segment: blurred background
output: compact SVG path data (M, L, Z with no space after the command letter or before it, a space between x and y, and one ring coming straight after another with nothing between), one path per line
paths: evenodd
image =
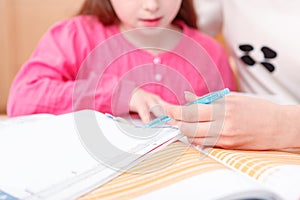
M0 0L0 114L6 114L6 104L10 85L15 75L24 62L27 60L37 44L38 41L51 25L58 21L75 15L79 8L83 0L8 0Z
M14 77L22 65L30 56L42 35L55 23L59 21L73 16L76 14L84 0L0 0L0 114L6 114L6 109L7 99L11 83ZM216 38L221 44L225 45L222 35L217 35Z

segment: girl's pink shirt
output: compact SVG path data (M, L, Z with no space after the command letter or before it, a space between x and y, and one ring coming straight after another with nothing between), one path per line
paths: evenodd
M140 87L159 96L166 101L175 104L185 104L184 91L190 91L202 96L210 91L227 87L235 91L234 77L225 51L221 45L211 38L194 29L190 28L182 22L177 23L182 28L184 37L172 51L161 53L155 56L142 49L136 48L122 36L118 27L114 25L110 26L104 26L93 16L79 16L60 22L55 25L42 37L30 58L23 66L15 78L11 87L7 108L7 112L10 117L37 113L44 113L61 114L83 109L91 109L118 115L129 113L129 100L136 87Z

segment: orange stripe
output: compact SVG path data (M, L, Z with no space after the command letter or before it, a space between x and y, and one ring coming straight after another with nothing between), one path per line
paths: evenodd
M121 175L117 178L99 188L93 192L81 198L81 200L86 199L100 198L117 199L126 199L130 197L137 196L157 189L185 179L204 172L219 169L224 169L224 166L216 162L212 158L206 157L199 161L200 153L191 148L190 148L181 156L170 166L161 169L152 173L144 174L135 174L128 172ZM154 156L148 159L144 162L139 164L137 168L142 166L145 167L152 167L158 164L164 159L168 159L174 155L175 150L170 147L165 149L166 150L157 153L158 156ZM182 143L176 144L172 145L178 150L182 151L182 147L186 148L187 147L180 144ZM122 195L127 195L123 198Z
M216 166L215 163L214 163L201 168L188 168L183 171L182 170L176 171L172 173L161 176L158 176L152 179L147 180L143 181L139 181L135 184L129 184L125 182L123 187L108 191L101 191L101 189L100 188L97 192L97 196L98 198L119 199L126 199L141 195L158 189L162 187L165 187L171 184L185 179L202 173L220 168L220 166ZM126 193L126 197L122 196ZM89 195L86 197L90 199Z
M217 149L211 149L210 154L224 163L226 159L226 163L232 167L243 173L245 173L254 178L259 178L265 171L277 166L284 165L293 164L300 165L300 158L299 153L284 152L272 151L241 151ZM242 165L247 161L248 161L246 165ZM227 157L232 156L229 158Z
M175 142L155 154L150 158L140 163L135 167L89 194L80 198L80 200L105 198L106 199L128 199L139 196L158 189L193 176L218 169L226 169L225 166L204 155L201 158L201 154L197 151L180 142ZM295 164L300 165L300 153L293 153L273 151L252 151L226 150L215 148L204 150L210 155L221 162L225 162L241 172L245 173L256 179L260 178L267 170L277 166L289 164Z
M173 168L165 170L161 170L155 173L140 175L124 174L125 176L127 175L129 179L133 179L135 180L130 182L134 182L133 185L128 183L129 182L122 182L120 185L124 187L125 187L125 189L132 189L132 187L135 187L139 185L148 184L151 182L159 181L160 179L164 179L165 177L172 176L175 174L184 173L184 172L194 168L201 167L198 163L194 162L195 163L188 163L188 165L185 165L181 167L177 166ZM205 165L210 164L216 164L213 162L206 162ZM115 186L116 186L113 182L111 183ZM119 189L120 191L120 193L123 189Z

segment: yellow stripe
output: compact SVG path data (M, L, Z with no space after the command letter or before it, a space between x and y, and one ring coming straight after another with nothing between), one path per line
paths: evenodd
M210 155L226 163L232 167L254 178L258 179L265 171L280 165L287 165L291 164L300 165L300 154L298 153L271 151L244 151L232 150L214 149L210 149ZM245 166L245 162L247 163Z
M124 182L130 183L131 180L132 182L133 177L135 180L133 181L137 181L144 182L146 177L147 178L154 179L151 177L156 177L167 176L171 174L180 172L190 168L195 168L199 166L199 164L198 162L194 160L190 160L190 161L181 162L180 164L175 164L169 167L152 172L153 173L137 174L125 173L117 179L114 182L114 187L121 185L123 185ZM211 161L207 161L203 162L204 163L200 165L214 163L214 161L210 160Z
M114 183L117 181L113 181L113 187L116 187L120 185L127 186L123 183L130 184L131 182L135 182L132 184L144 184L148 182L155 181L162 179L165 177L170 176L174 174L179 174L177 173L183 172L189 169L194 168L202 167L201 165L214 164L216 163L212 160L210 160L203 163L200 165L196 162L195 161L185 162L187 163L181 165L179 164L176 165L169 168L164 169L157 171L153 173L145 174L139 174L135 175L135 174L124 173L123 176L126 176L126 181L119 182L119 185Z
M164 149L156 153L150 158L140 163L135 167L124 173L118 177L87 195L80 198L80 200L105 199L128 199L139 196L183 180L187 178L207 172L219 169L226 169L225 166L204 155L180 142L175 142ZM257 179L261 177L265 171L279 165L294 164L300 165L300 153L292 153L272 151L250 151L226 150L214 148L204 150L211 156L222 162L226 163L236 169Z
M159 152L149 159L144 162L139 164L136 168L137 169L142 166L144 167L154 169L162 161L176 158L175 154L183 150L186 151L170 165L164 168L161 168L157 170L153 170L151 173L141 174L129 173L131 172L124 173L117 178L104 185L93 192L81 198L81 200L88 199L97 199L101 198L110 199L126 199L136 197L169 185L171 184L185 179L208 171L219 169L224 169L225 167L208 157L200 157L204 159L199 159L201 154L197 151L191 148L186 149L185 145L181 143L174 143L167 148Z
M154 191L160 188L165 187L171 184L202 173L213 170L219 169L219 166L216 166L214 162L213 164L207 164L204 166L196 168L187 168L184 170L173 171L172 173L166 174L160 176L154 175L154 178L144 177L145 181L139 181L134 184L129 184L125 181L123 187L107 190L104 186L103 189L104 190L98 189L96 193L97 198L114 199L126 199L131 198L145 194L149 192ZM86 196L87 199L91 199L90 196Z

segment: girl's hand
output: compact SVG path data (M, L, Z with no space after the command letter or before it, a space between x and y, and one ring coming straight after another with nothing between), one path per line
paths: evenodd
M166 108L166 114L175 119L182 133L187 136L190 142L195 145L212 146L231 149L255 149L259 150L270 149L281 149L291 147L296 147L295 143L299 145L299 130L294 129L298 122L295 122L295 116L299 116L299 107L297 107L298 111L295 115L288 114L293 108L276 104L262 99L249 97L236 94L231 94L208 105L201 104L188 106L173 106ZM194 100L192 96L188 95L189 100ZM289 127L294 127L290 130L286 129ZM289 122L294 120L294 123Z
M144 91L146 90L141 89L137 89L134 93L131 98L129 107L130 111L135 112L137 112L144 123L148 123L151 119L151 113L155 116L157 117L163 114L166 106L170 106L172 105L168 103L163 100L158 96L154 94Z

